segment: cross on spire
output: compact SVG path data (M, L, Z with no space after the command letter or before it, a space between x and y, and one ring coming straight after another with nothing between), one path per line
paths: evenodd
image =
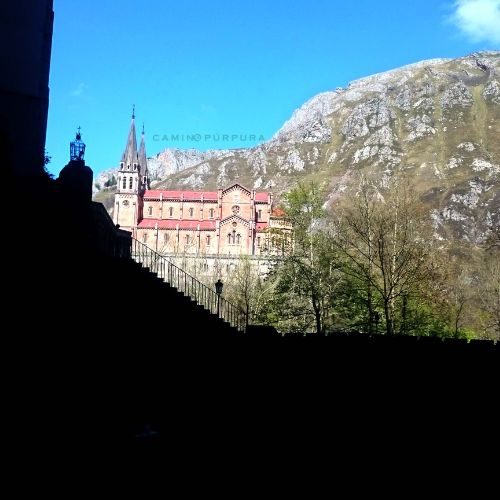
M135 104L133 104L133 106L132 119L135 119Z

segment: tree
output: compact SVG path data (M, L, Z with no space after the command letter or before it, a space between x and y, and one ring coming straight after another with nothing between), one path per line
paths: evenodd
M276 288L278 320L280 324L278 328L298 326L303 331L312 329L319 334L324 333L332 320L334 296L340 280L340 276L335 252L324 229L326 222L321 193L316 185L312 183L307 185L300 184L285 196L285 211L293 226L293 236L291 245L284 247L283 254L272 275Z
M391 335L397 332L396 320L399 319L399 333L406 333L409 301L434 275L435 267L431 258L431 238L426 221L415 195L405 181L398 180L394 183L390 192L385 193L385 198L371 183L362 178L355 202L344 209L334 231L333 243L345 259L343 270L360 284L365 290L368 326L371 332L376 305L380 304L383 311L386 333Z
M494 246L489 248L481 254L482 258L479 262L479 270L477 276L476 284L479 291L479 308L482 313L482 324L486 337L500 339L500 250L498 246Z
M269 300L274 287L273 282L265 282L260 273L258 260L251 260L247 255L242 255L234 269L227 276L225 284L225 296L227 300L237 306L246 316L247 320L247 324L261 321L263 312L266 308L266 304Z
M43 162L43 171L44 175L50 179L54 179L54 175L48 171L48 164L51 162L52 158L45 149L44 151Z
M117 184L117 180L115 176L116 175L112 175L112 177L108 179L108 180L104 182L104 188L107 188L115 186Z
M378 205L378 193L366 179L362 178L360 184L360 188L348 209L344 211L341 219L337 220L332 243L344 257L342 270L349 277L352 290L366 307L365 322L368 327L368 333L372 333L374 325L378 323L378 316L374 294L375 267L376 250L375 227Z
M442 262L442 269L445 277L444 288L442 292L443 298L440 311L443 318L448 318L450 334L455 338L462 338L462 331L467 323L472 300L472 294L474 275L474 265L470 263L466 263L461 259L456 256L445 255L450 263ZM469 254L472 257L473 248L468 248Z

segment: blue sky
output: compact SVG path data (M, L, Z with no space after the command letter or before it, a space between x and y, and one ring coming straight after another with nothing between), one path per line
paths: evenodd
M50 105L46 148L52 159L48 169L56 175L68 160L69 142L80 124L87 147L86 162L97 172L118 165L129 128L132 104L136 104L136 121L139 127L145 122L148 155L153 155L168 147L196 148L200 149L248 147L271 137L299 106L317 93L345 86L352 80L421 60L439 57L459 57L478 50L500 48L500 0L358 0L349 2L334 0L257 0L250 2L223 0L176 0L54 0L55 17L50 82ZM218 135L230 135L229 140L216 139Z

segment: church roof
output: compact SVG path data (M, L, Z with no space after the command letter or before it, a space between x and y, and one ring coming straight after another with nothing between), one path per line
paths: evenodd
M203 194L203 199L206 201L218 201L218 191L193 191L171 190L147 190L144 195L144 199L148 199L159 200L161 194L163 199L180 200L182 196L185 201L201 201ZM257 192L255 195L255 202L268 203L268 192Z
M202 194L204 200L208 200L217 201L218 197L218 192L201 192L191 191L169 190L149 190L145 192L144 199L159 199L161 193L163 199L167 199L180 200L183 195L183 200L190 201L201 201Z
M286 217L286 212L282 209L278 207L277 207L273 209L272 212L271 216L281 218Z
M197 230L199 225L200 230L215 230L216 226L215 220L205 220L201 221L197 220L163 219L164 220L154 219L143 219L138 226L139 229L154 229L157 224L158 229L177 229L177 224L180 230Z

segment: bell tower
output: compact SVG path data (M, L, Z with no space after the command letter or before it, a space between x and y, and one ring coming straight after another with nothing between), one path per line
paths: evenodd
M139 221L142 219L143 203L143 194L149 183L149 176L147 170L144 136L143 133L141 144L141 151L137 151L137 146L135 122L135 105L132 114L132 119L125 149L121 159L117 177L117 192L115 196L114 215L113 219L115 224L117 224L123 229L131 232L135 237L135 230Z

